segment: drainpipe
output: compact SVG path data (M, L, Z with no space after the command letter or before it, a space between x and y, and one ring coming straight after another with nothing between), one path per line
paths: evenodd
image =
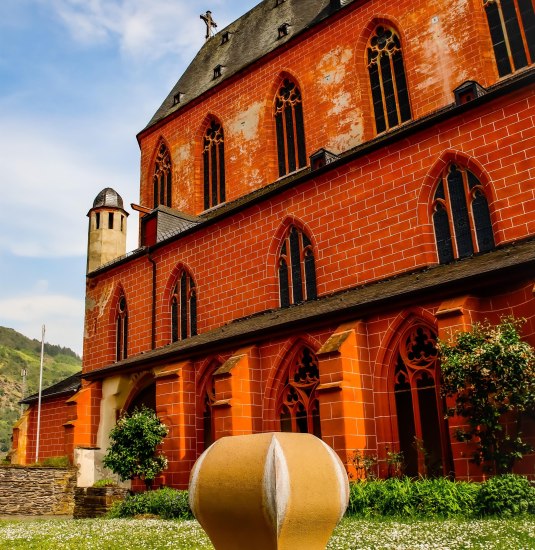
M151 331L151 349L155 349L156 345L156 290L157 268L156 263L149 252L147 257L149 261L152 265L152 308Z

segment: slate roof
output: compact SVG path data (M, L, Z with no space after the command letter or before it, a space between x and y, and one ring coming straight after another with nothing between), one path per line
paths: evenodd
M316 25L355 0L285 0L278 7L275 0L265 0L205 42L205 43L148 124L147 129L167 116L177 111L190 102L272 51L285 45L298 34ZM279 38L278 28L285 23L289 24L287 35ZM221 76L214 79L214 67L222 66ZM228 32L228 41L222 44L222 36ZM180 103L176 104L174 98L180 93ZM214 17L217 22L217 13L213 13Z
M293 306L259 313L187 339L131 357L98 370L83 374L86 379L98 379L126 370L131 373L144 367L171 360L175 361L189 359L207 352L232 348L257 342L278 334L286 334L299 328L300 324L309 328L330 323L339 323L395 307L419 303L423 300L440 299L463 292L480 292L489 287L496 289L502 281L522 280L531 275L535 266L535 239L514 243L496 250L443 265L437 265L369 284Z
M160 204L149 216L156 215L157 217L157 242L162 242L187 230L197 225L201 222L200 218L188 214L168 207Z
M108 187L99 192L93 203L93 208L106 207L113 207L117 208L124 209L123 204L123 200L121 196L112 188Z
M77 393L81 386L81 377L82 371L70 376L43 390L41 394L42 401L48 398ZM19 402L22 404L32 404L38 401L38 392L32 395L27 397Z

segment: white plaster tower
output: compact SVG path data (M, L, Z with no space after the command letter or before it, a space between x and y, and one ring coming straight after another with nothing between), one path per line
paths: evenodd
M87 215L89 219L87 263L87 273L91 272L103 265L125 254L126 250L127 219L128 213L124 210L122 197L113 188L104 188L97 196L94 201L93 206Z

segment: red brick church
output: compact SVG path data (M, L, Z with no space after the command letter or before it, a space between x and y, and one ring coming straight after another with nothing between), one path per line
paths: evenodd
M169 463L165 484L185 488L193 462L212 441L224 436L282 430L313 433L333 447L346 464L355 449L379 457L379 470L384 476L388 451L402 451L407 475L453 475L458 479L478 479L482 472L470 462L470 447L455 440L456 419L444 420L435 341L485 319L496 323L502 315L525 316L524 337L535 346L535 15L532 0L400 0L265 0L207 41L138 137L141 154L140 197L132 207L139 215L139 249L125 253L127 215L121 198L112 188L102 190L90 211L83 373L48 390L44 396L41 456L68 455L80 465L80 485L102 476L101 461L108 444L108 433L120 413L142 403L153 407L171 431L163 444ZM35 447L35 396L26 400L31 406L15 429L13 458L28 462ZM528 456L517 470L533 473L534 457ZM535 432L528 418L523 431Z

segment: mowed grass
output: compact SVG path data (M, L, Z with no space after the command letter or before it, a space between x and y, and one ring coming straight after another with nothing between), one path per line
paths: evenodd
M88 520L37 520L27 521L0 521L0 548L8 550L82 550L86 549L119 550L146 550L171 548L177 550L210 549L214 548L196 521L189 521L146 519ZM535 519L525 518L512 519L403 521L385 520L366 520L345 518L337 527L327 547L330 550L382 549L386 550L417 549L505 549L510 550L535 549ZM242 550L254 550L253 540L250 549Z

